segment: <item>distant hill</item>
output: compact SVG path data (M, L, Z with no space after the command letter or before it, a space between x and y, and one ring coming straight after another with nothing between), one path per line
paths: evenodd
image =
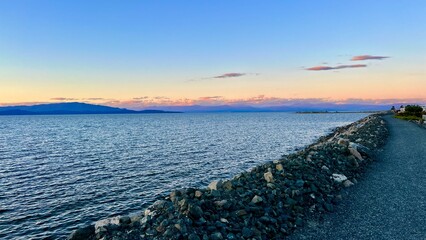
M58 103L44 104L28 106L14 106L0 107L0 115L51 115L74 114L132 114L155 113L176 113L176 111L152 110L147 110L137 111L121 108L117 108L99 105L75 102L69 103Z

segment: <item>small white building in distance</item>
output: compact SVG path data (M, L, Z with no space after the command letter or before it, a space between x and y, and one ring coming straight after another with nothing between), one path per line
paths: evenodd
M425 125L426 123L426 115L422 115L422 118L424 122ZM426 105L422 105L421 107L423 108L423 112L426 112Z

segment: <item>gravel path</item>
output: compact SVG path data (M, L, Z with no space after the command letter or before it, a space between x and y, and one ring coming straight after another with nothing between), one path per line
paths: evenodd
M343 201L335 208L335 212L328 214L321 221L310 221L305 226L292 234L288 239L376 239L405 239L426 240L426 130L412 123L396 119L388 115L384 119L388 122L390 134L388 141L384 148L378 152L376 157L377 161L371 164L368 171L356 185L342 193Z

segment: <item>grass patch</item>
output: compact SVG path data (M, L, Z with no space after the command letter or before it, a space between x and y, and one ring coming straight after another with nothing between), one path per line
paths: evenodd
M407 116L395 115L394 117L399 119L406 120L412 120L419 121L423 119L421 117L413 116Z

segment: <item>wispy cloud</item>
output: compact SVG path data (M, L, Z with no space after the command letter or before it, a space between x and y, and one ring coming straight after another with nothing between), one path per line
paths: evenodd
M76 101L80 99L76 98L72 98L60 97L54 97L56 98L52 98L49 100L60 101Z
M313 71L320 71L335 70L353 68L363 68L368 66L365 64L344 64L336 63L339 65L335 66L329 66L325 64L328 64L324 62L323 65L315 66L307 68L303 68L306 70ZM357 55L359 56L354 56L349 60L354 61L373 60L382 60L390 57L386 56L382 56L364 55Z
M212 77L213 78L232 78L241 77L247 75L246 73L226 73L224 74Z
M157 97L153 97L153 99L160 100L169 100L170 98L169 97L161 96L155 96Z
M35 102L14 102L4 103L0 103L0 106L29 106L33 105L44 104L49 103L48 101L44 102L36 101L38 102L33 101Z
M89 98L85 98L82 100L94 101L107 100L105 98L93 97Z
M132 99L134 100L144 100L150 98L148 96L144 96L142 97L136 97Z
M259 75L259 73L243 73L235 72L231 72L229 73L225 73L220 75L209 77L200 78L196 79L193 79L187 80L191 82L194 81L204 80L213 79L221 79L232 78L236 78L243 77L249 75Z
M319 71L334 70L350 68L360 68L367 67L367 65L363 64L354 64L352 65L345 65L331 66L316 66L308 68L306 68L306 70L313 71Z
M221 96L207 96L203 97L200 97L199 100L204 101L214 100L218 100L224 98Z
M390 57L386 56L380 56L364 55L358 55L360 56L355 56L350 59L351 61L355 61L372 60L382 60Z

